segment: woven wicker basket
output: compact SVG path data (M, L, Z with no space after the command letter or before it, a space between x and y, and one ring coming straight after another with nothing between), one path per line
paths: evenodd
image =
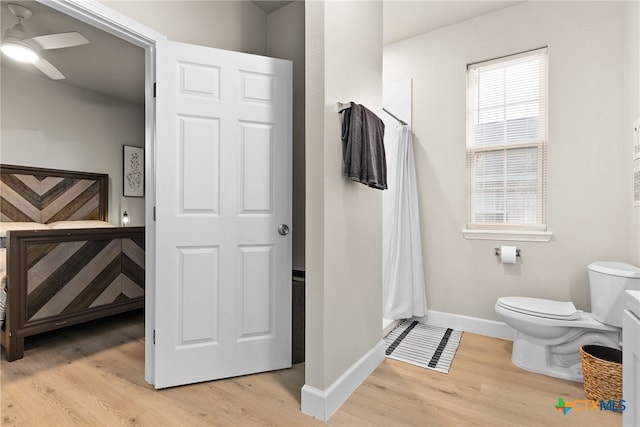
M583 345L580 350L584 383L584 392L587 398L598 401L603 400L607 401L612 400L617 403L622 397L622 351L617 349L596 345Z

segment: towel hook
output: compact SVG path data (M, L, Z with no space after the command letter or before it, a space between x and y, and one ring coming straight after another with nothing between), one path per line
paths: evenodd
M339 113L340 112L346 109L351 108L351 102L345 103L337 102L335 106L335 111Z

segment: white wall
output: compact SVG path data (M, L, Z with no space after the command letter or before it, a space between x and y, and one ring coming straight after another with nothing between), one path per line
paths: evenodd
M2 163L58 169L105 173L109 174L109 220L119 226L122 211L127 210L130 215L132 225L144 225L144 198L122 197L122 167L123 145L144 146L144 106L123 101L54 81L44 77L3 66L1 72L1 133L0 158Z
M250 1L126 1L98 0L107 6L166 36L168 40L194 44L230 50L265 55L266 51L267 40L266 36L267 24L266 16L263 11Z
M633 121L640 118L640 1L628 1L626 5L625 15L626 19L625 26L625 74L624 85L625 110L624 135L628 142L628 152L631 153L634 137L632 129ZM631 231L629 242L629 251L631 255L631 261L636 265L640 266L640 207L630 207L629 212L629 218ZM631 172L640 165L640 160L633 162L629 154L629 168ZM627 199L631 201L633 188L629 177Z
M293 64L293 185L292 189L293 201L292 244L292 267L296 270L305 270L305 264L305 159L305 31L304 20L305 6L303 1L296 1L267 15L267 56L291 60Z
M339 115L334 109L336 102L356 101L381 114L382 78L382 2L316 1L306 3L306 228L306 349L305 386L331 394L333 384L381 340L381 317L382 193L342 177L342 148ZM303 390L303 412L305 407Z
M526 2L518 5L387 46L384 50L384 81L413 78L413 118L427 292L430 310L495 320L494 305L499 296L518 295L573 301L579 309L590 310L586 265L597 260L637 261L629 250L631 234L629 207L629 141L623 120L624 20L625 5L621 2ZM549 45L548 226L554 237L550 243L517 242L523 256L514 267L500 264L492 249L503 242L467 240L460 233L466 222L465 91L466 64Z

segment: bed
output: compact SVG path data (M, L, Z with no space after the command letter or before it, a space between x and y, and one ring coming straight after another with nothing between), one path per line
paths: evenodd
M24 338L32 335L144 307L144 227L116 227L107 223L108 201L108 175L9 165L0 165L0 220L3 230L0 235L0 290L6 289L6 298L4 322L0 331L0 341L9 362L24 357Z

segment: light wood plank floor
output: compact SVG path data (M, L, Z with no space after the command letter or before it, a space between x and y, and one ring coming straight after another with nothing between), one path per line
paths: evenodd
M201 426L205 425L274 426L313 426L325 424L300 412L300 390L304 383L304 365L297 365L291 369L157 391L144 381L144 329L143 314L139 311L27 339L25 358L12 363L1 361L1 407L2 426ZM325 425L335 426L620 426L622 416L616 413L595 411L569 412L566 416L554 408L559 396L568 401L585 398L580 384L526 372L513 366L510 361L511 342L465 333L449 374L443 374L387 359L348 400Z

